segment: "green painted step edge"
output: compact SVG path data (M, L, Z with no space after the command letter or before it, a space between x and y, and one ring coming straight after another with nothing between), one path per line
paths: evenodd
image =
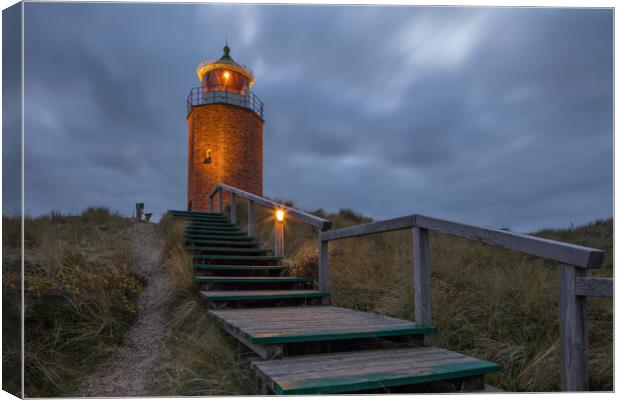
M330 294L326 292L322 292L310 291L307 293L283 294L277 295L269 294L271 295L248 295L226 296L210 296L204 291L200 291L200 295L207 300L212 301L233 301L256 300L288 299L301 298L318 298L325 297Z
M239 265L214 265L198 264L194 264L193 268L197 270L273 270L284 269L284 266L261 266Z
M191 231L240 231L243 230L239 227L192 227L190 226L185 229L186 232Z
M199 259L222 260L247 260L270 261L275 261L283 259L277 256L236 256L230 255L232 256L226 255L193 255L193 259Z
M382 329L370 330L362 332L320 332L309 334L288 335L274 336L250 336L249 339L256 344L277 344L294 343L316 341L341 340L374 337L398 336L423 334L436 332L436 326L413 326L411 327L406 327Z
M476 376L499 371L500 365L481 360L477 360L432 367L426 374L414 376L402 376L402 374L392 374L382 373L355 375L345 377L295 381L291 380L287 381L289 385L283 387L275 381L274 387L276 394L283 395L319 394L351 392L386 387L390 387L415 384L436 381Z
M304 283L308 281L308 278L298 277L268 277L264 278L254 277L213 277L196 277L196 281L199 283L265 283Z
M197 239L193 240L185 240L197 243L216 245L229 245L233 246L250 247L254 247L259 245L259 243L255 241L227 241L207 240L201 240ZM199 246L185 246L188 247L201 247Z
M228 236L223 236L203 235L199 236L189 235L185 235L184 238L187 241L206 240L215 239L213 240L223 239L227 239L224 241L229 241L233 242L234 241L242 243L251 241L255 242L255 238L247 236L238 236L234 237Z
M250 253L269 253L273 251L270 249L258 248L254 249L238 248L216 247L192 246L186 246L187 251L198 251L221 252L227 252Z
M204 231L202 232L185 232L185 237L195 237L214 236L229 237L231 238L248 237L246 232L230 231L226 232L220 231Z

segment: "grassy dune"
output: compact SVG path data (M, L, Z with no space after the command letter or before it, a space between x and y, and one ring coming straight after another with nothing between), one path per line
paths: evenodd
M81 379L122 340L136 313L135 300L143 285L134 272L134 253L126 238L126 233L133 221L111 214L105 208L91 208L76 216L54 214L25 221L25 394L30 397L62 395L74 389ZM20 390L18 366L21 361L19 351L15 346L15 334L19 328L19 308L14 300L20 296L20 225L17 219L3 218L3 329L3 355L4 387L15 394Z
M431 232L430 242L433 297L433 320L439 331L433 337L433 344L496 362L502 366L502 372L489 376L489 383L510 391L556 391L560 389L559 359L558 271L554 263L478 243ZM400 231L332 242L330 246L330 283L333 303L347 308L376 312L413 321L412 244L410 231ZM589 373L591 390L613 390L613 303L610 299L588 298ZM317 284L317 258L316 231L304 223L288 219L285 231L285 262L295 275L314 277ZM589 274L597 276L613 276L613 220L609 219L573 229L539 231L533 235L606 250L604 267ZM315 214L332 220L333 229L372 221L347 209L335 214L326 214L319 210ZM273 246L273 213L263 209L259 213L257 235L266 247ZM240 209L240 223L245 224L246 214L243 203Z

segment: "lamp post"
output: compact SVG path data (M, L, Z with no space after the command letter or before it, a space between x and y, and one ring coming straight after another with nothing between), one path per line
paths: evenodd
M275 256L282 257L284 252L284 211L280 209L275 212L275 225L274 229L275 233Z

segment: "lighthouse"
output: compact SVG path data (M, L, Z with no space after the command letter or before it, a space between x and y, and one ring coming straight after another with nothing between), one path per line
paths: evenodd
M254 76L250 70L234 61L230 55L230 49L227 44L223 49L223 54L219 59L200 63L196 71L201 85L190 90L187 100L188 141L188 180L187 209L194 211L207 211L209 207L209 195L219 182L262 196L263 188L263 103L251 90L254 83ZM225 193L224 204L230 201L229 194Z

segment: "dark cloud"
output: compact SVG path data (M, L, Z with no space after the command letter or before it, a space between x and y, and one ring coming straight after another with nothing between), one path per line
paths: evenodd
M255 92L265 101L265 192L271 196L291 200L305 209L348 207L380 219L418 212L475 223L524 230L581 223L612 215L612 11L600 9L363 7L101 4L59 4L27 3L25 25L26 135L26 210L35 215L54 209L75 212L89 205L105 205L128 215L134 202L143 201L156 213L185 206L187 150L185 100L190 88L198 85L194 69L201 60L219 57L224 38L228 36L235 59L255 70Z

